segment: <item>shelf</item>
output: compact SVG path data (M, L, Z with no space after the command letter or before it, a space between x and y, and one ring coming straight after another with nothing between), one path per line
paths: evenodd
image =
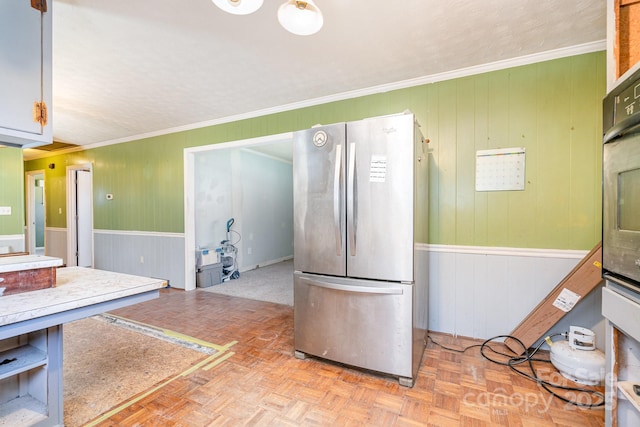
M1 362L7 359L15 359L17 360L1 365L0 366L0 380L16 375L46 364L47 362L47 354L43 351L36 348L30 345L25 345L4 352L0 352L0 362Z
M47 408L45 404L34 398L28 395L23 397L17 398L0 405L0 425L5 426L30 426L47 419Z
M633 385L639 383L628 381L622 381L617 384L619 390L626 398L636 409L636 410L640 411L640 396L636 395L633 390Z

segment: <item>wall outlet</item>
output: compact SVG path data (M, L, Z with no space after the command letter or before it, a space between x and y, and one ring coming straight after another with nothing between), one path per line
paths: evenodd
M143 264L144 262L144 256L141 255L140 258L140 263Z
M1 207L0 208L0 215L11 215L12 208L10 207L12 206L3 206Z
M249 247L247 249L247 254L250 255L252 254L252 249L253 248Z

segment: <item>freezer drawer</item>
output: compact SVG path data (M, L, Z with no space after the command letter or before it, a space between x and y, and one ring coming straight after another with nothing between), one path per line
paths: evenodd
M414 329L412 322L414 285L330 277L294 272L294 345L296 351L334 361L399 377L404 385L411 385L416 375L424 347L425 331Z

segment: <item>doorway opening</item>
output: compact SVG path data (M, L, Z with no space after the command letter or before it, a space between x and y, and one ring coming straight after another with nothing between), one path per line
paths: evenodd
M185 149L184 154L184 170L185 244L185 269L184 290L193 290L197 287L195 282L196 272L196 248L200 243L196 237L196 216L198 209L196 194L197 182L202 178L197 175L197 155L214 150L225 150L238 148L256 150L279 143L288 145L290 151L292 136L292 132L254 138ZM252 247L247 246L243 256L248 257L252 255ZM245 237L246 242L252 241L253 236L250 231ZM270 153L262 153L270 156L274 155ZM260 212L260 206L255 209Z
M26 231L27 237L26 251L30 254L45 255L46 250L45 245L45 227L46 221L45 196L45 182L43 169L42 170L30 171L26 173L27 191L27 202L26 206L27 214L27 227Z

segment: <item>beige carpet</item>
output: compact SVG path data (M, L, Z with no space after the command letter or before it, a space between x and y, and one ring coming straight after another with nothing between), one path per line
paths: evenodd
M255 269L241 273L240 278L228 281L220 284L205 288L198 288L204 291L232 296L293 306L293 259L288 260Z
M98 318L88 318L64 325L64 421L66 427L80 426L106 412L113 407L150 388L163 380L183 372L207 355L197 351L112 324Z

